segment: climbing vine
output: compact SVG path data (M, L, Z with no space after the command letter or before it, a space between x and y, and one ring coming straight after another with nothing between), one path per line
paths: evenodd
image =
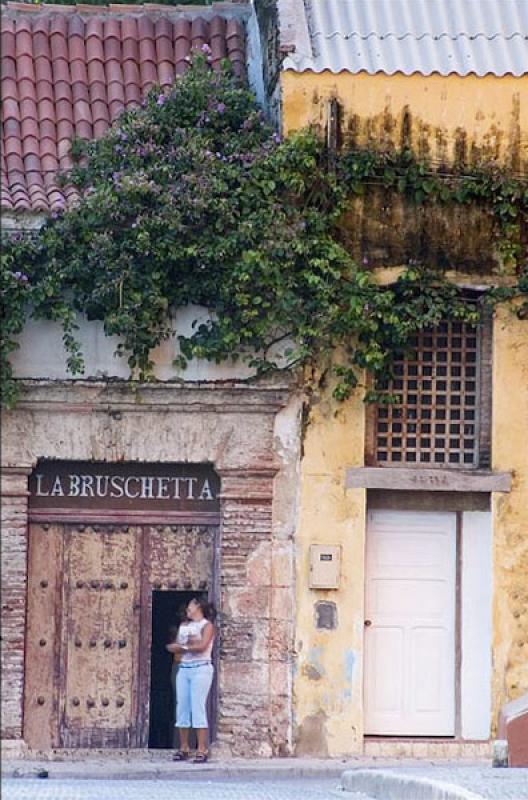
M324 148L314 134L306 130L282 141L269 125L250 92L225 69L216 73L209 70L207 48L169 91L153 90L139 109L125 113L100 141L72 143L75 166L63 180L80 188L82 199L76 207L52 215L37 233L7 238L2 248L2 387L4 404L12 406L18 390L8 361L28 317L60 321L71 374L83 374L83 359L76 333L77 314L103 322L106 334L119 336L118 354L127 359L132 376L146 381L153 376L152 349L165 339L176 336L180 347L175 366L183 369L191 358L219 361L243 359L259 374L314 363L338 354L336 397L346 398L365 368L381 381L390 375L392 355L403 348L413 333L448 318L477 322L480 310L440 274L413 263L391 286L378 286L370 268L353 262L335 231L349 197L374 180L413 198L414 202L486 203L495 218L503 260L516 278L509 288L487 293L488 303L520 296L527 288L526 264L522 265L521 230L528 206L527 184L489 169L467 176L442 176L407 152L390 154L366 150L346 153L331 170ZM174 310L190 304L209 308L209 321L196 324L190 336L173 329Z
M469 175L464 171L433 171L428 162L418 160L412 151L405 149L398 152L384 152L368 150L355 150L345 154L340 163L340 172L343 183L352 194L361 194L369 182L375 182L386 189L392 189L418 204L434 202L461 206L475 203L485 206L489 211L496 230L498 254L504 266L519 271L528 254L522 244L522 227L526 228L528 209L528 179L520 180L506 174L496 165L473 169Z

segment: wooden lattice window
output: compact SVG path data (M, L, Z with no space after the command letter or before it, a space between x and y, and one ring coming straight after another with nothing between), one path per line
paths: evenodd
M488 324L476 327L460 322L445 322L433 330L425 330L409 341L408 351L398 354L394 364L393 379L385 386L389 394L397 396L397 403L376 405L372 410L368 432L367 464L381 466L469 468L489 466L490 456L490 337Z

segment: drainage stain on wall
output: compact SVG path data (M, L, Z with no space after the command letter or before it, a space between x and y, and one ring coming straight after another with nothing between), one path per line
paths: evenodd
M404 75L307 73L286 72L282 77L285 134L310 125L323 134L327 125L328 101L335 98L340 106L338 140L344 148L371 147L392 151L405 148L445 171L471 169L485 162L493 162L517 172L528 167L528 150L525 133L528 129L528 108L520 103L520 79L512 76L479 78L475 76ZM369 186L365 194L351 201L341 227L343 242L356 261L367 257L372 267L406 264L411 258L430 265L477 274L494 270L499 265L490 214L472 205L448 206L430 202L418 206L383 187Z

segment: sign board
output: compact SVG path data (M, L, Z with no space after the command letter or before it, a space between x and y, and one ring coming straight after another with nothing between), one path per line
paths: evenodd
M88 461L41 461L29 478L30 509L78 509L148 511L217 512L219 508L220 479L210 464L152 464L132 462L116 463Z

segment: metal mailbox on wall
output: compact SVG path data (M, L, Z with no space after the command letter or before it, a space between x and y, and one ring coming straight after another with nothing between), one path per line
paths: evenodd
M335 546L319 545L315 544L310 546L310 568L309 587L315 589L339 589L340 572L341 550L340 546Z

